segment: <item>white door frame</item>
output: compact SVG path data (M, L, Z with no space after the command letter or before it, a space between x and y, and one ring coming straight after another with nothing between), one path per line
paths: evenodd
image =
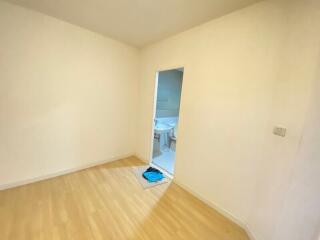
M183 67L179 66L177 67L169 68L158 70L156 71L155 78L154 90L153 103L152 119L151 124L151 140L149 160L149 163L152 167L159 168L158 166L152 163L153 157L154 136L154 122L156 114L157 100L159 73L163 71L167 71L179 69L186 69ZM161 169L169 178L173 178L173 175L161 168ZM180 107L181 105L181 99L182 95L181 93L180 102ZM182 80L182 86L183 84L183 78ZM180 117L179 120L180 122Z

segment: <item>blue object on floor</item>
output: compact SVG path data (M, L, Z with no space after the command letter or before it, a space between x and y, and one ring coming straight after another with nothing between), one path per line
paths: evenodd
M148 182L156 182L161 181L164 177L162 173L160 172L145 172L144 171L143 176Z

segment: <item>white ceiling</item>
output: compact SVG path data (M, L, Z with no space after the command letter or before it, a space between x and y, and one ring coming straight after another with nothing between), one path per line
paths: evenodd
M60 0L6 0L9 2L15 3L63 20L82 27L116 39L138 47L157 41L200 24L251 4L260 0Z

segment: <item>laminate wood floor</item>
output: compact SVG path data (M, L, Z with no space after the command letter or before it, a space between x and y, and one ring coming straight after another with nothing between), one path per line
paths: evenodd
M11 189L0 191L0 240L111 240L192 240L248 240L246 233L238 226L230 221L174 183L161 185L147 190L143 190L132 171L132 166L145 165L139 159L131 157L70 174L31 184Z

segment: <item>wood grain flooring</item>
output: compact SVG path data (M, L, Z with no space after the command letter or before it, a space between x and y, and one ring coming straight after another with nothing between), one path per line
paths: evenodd
M145 164L137 158L131 157L70 174L39 182L11 189L0 191L0 240L8 240L112 240L172 240L189 240L193 239L202 240L248 240L246 233L238 226L215 211L174 183L161 185L147 190L143 190L132 171L132 167Z

